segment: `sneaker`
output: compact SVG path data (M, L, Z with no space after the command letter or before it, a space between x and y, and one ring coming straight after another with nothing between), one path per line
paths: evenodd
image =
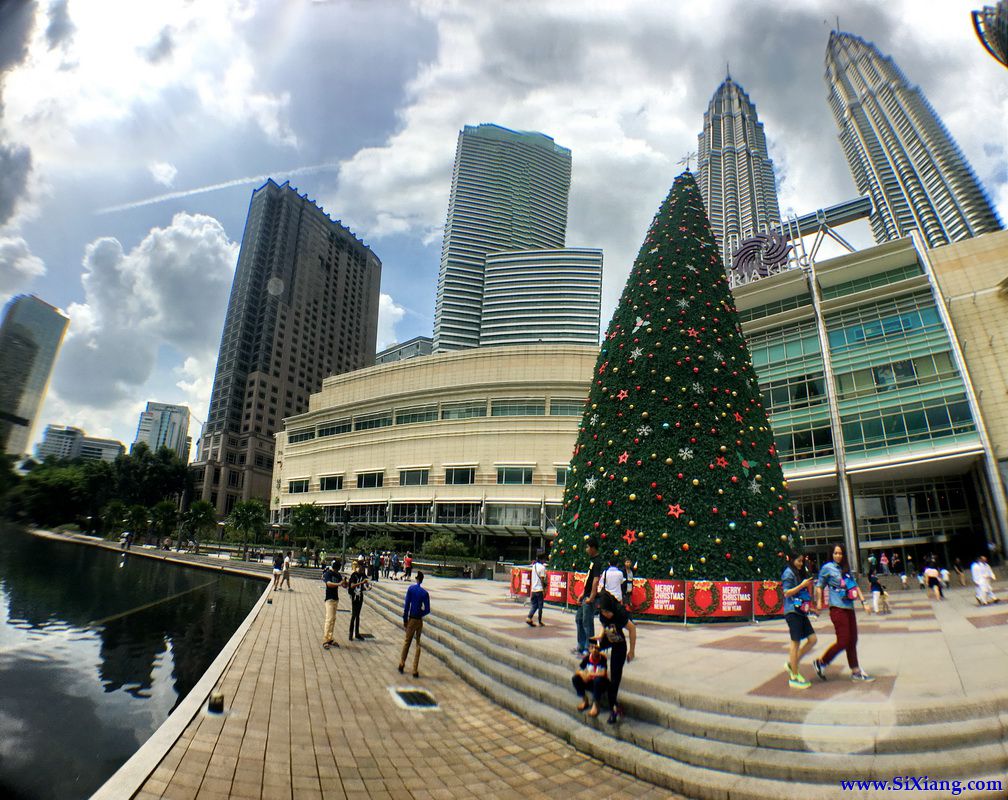
M793 689L809 689L812 685L810 681L799 674L791 677L789 681L789 687Z
M622 720L623 716L622 709L618 707L613 708L610 715L607 720L607 724L616 724Z
M791 669L790 664L786 661L785 668L789 679L795 678L795 673Z
M861 682L872 682L876 679L863 671L857 673L853 673L851 677L852 681Z
M540 627L544 627L545 626L545 622L544 624L541 620L538 623L538 624Z
M404 665L400 664L398 667L398 671L401 675L404 671Z
M533 618L526 618L526 622L530 627L534 627L534 623L532 619Z
M417 678L421 677L420 676L419 672L416 672L416 671L412 673L412 677Z
M827 679L825 673L825 665L818 659L816 659L812 662L814 667L817 675L821 680L826 681Z

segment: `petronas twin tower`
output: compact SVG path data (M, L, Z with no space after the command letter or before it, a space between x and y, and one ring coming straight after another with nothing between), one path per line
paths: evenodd
M872 199L871 227L877 243L906 236L912 228L918 230L931 248L1003 227L985 191L959 148L919 88L910 84L901 70L872 44L855 35L833 31L826 52L826 76L829 103L840 132L839 137L857 190ZM781 226L773 167L768 152L763 126L748 95L729 75L716 91L704 116L704 129L699 138L697 179L726 267L730 267L739 245L749 237Z

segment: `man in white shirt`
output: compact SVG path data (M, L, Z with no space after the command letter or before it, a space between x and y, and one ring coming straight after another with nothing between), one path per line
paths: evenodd
M602 573L599 583L599 591L602 592L603 590L613 596L618 603L622 603L623 595L623 583L626 578L625 574L618 564L618 557L612 555L609 560L609 565L606 570Z
M985 605L998 602L998 598L993 594L992 586L995 576L986 556L982 555L971 565L970 571L972 579L976 587L976 597L979 605Z
M542 619L544 604L544 597L546 578L546 566L542 563L543 551L539 550L536 554L535 560L531 565L531 600L530 611L526 620L529 627L534 627L533 618L538 611L538 626L544 626Z

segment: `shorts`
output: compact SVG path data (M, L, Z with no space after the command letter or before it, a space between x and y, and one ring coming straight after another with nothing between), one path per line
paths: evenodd
M814 630L808 618L805 614L797 613L787 613L785 616L790 632L790 637L792 641L799 642L814 635Z
M929 588L932 588L940 586L940 579L932 577L927 577L927 584Z

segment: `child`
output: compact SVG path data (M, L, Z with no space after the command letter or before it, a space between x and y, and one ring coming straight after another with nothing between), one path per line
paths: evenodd
M588 715L592 717L597 717L599 713L599 699L607 693L609 684L607 659L599 648L598 640L592 638L589 642L589 654L583 658L578 669L572 677L572 682L581 702L577 707L578 711L584 711L589 705L586 695L586 691L590 691L593 699Z
M872 596L872 607L873 611L877 616L880 612L880 603L884 590L875 572L870 572L868 577Z

